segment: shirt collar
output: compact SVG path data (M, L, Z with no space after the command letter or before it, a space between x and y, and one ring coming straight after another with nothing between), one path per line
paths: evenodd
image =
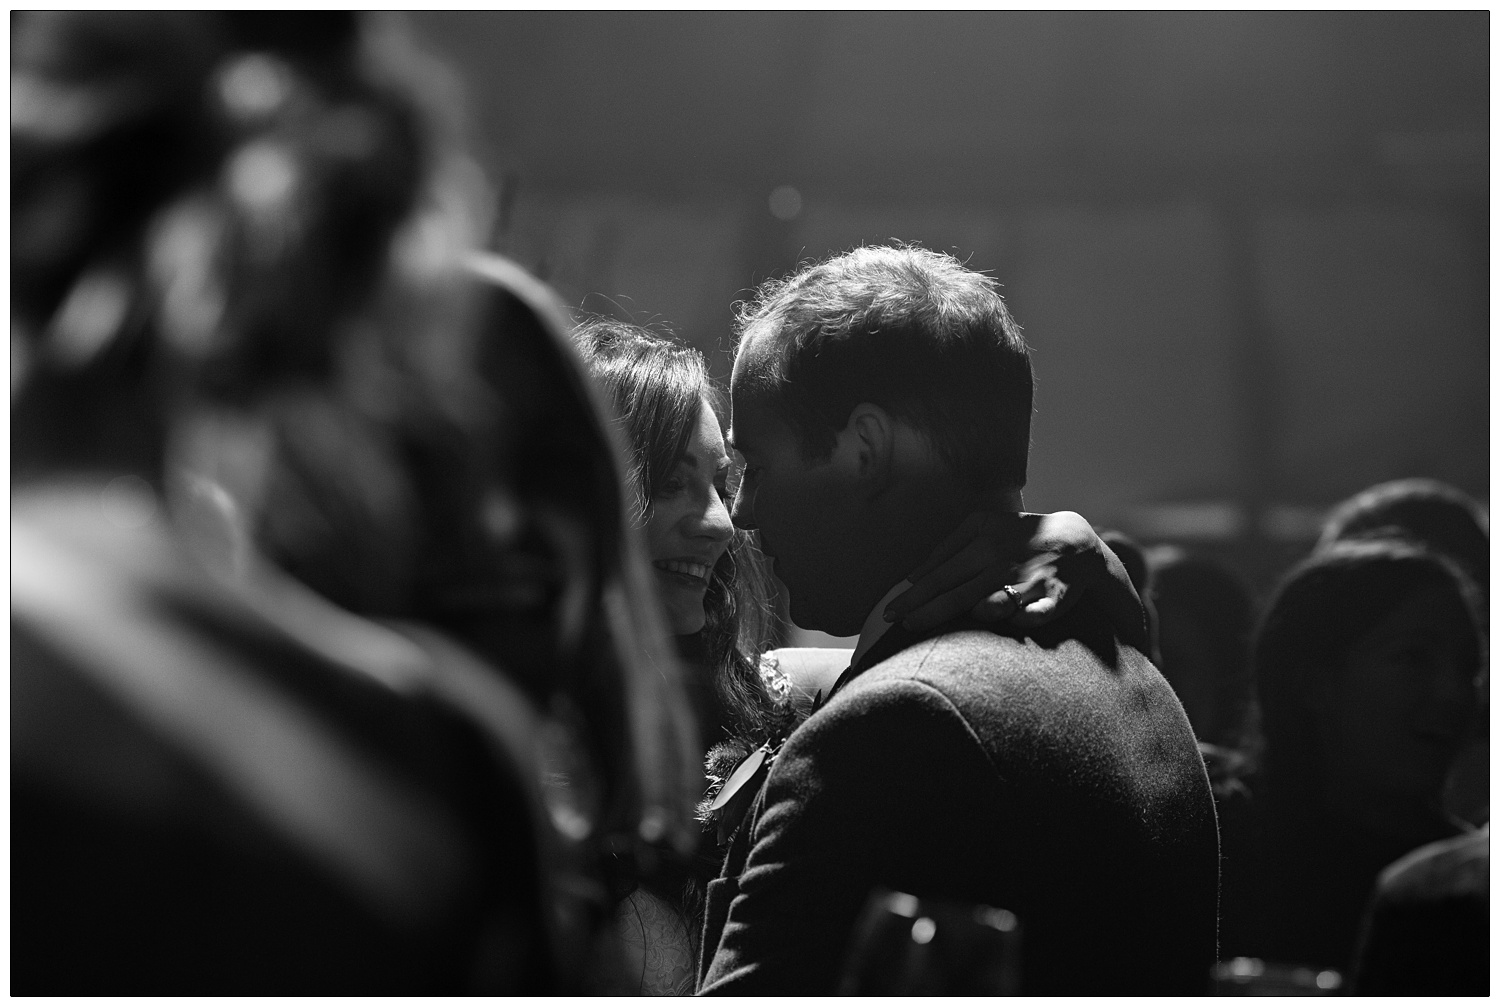
M863 624L851 661L851 666L857 663L891 627L891 623L884 620L884 612L887 605L913 585L909 580L903 579L889 590L877 603Z

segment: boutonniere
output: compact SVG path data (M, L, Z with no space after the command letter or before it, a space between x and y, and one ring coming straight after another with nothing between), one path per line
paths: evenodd
M716 826L716 840L720 844L726 843L741 823L755 795L768 774L784 742L768 741L745 757L722 782L708 804L706 818Z

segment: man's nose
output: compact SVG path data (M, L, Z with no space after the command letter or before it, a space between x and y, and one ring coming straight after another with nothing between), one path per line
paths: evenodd
M735 494L730 513L731 519L734 526L742 530L748 531L753 530L757 527L754 515L753 496L747 492L742 482Z

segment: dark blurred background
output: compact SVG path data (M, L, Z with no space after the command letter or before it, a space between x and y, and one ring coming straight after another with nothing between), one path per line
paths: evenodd
M467 87L476 150L501 194L493 245L545 276L576 306L669 325L708 352L718 377L727 376L731 305L759 280L858 243L903 239L950 251L999 279L1033 349L1038 385L1028 509L1072 509L1148 542L1174 540L1229 561L1259 588L1310 546L1326 507L1381 479L1429 475L1488 501L1489 13L445 13L412 16L428 48L451 61Z

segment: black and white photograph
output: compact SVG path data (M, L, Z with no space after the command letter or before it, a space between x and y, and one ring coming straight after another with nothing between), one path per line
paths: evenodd
M530 10L11 11L9 991L14 996L1488 996L1489 990L1490 10Z

